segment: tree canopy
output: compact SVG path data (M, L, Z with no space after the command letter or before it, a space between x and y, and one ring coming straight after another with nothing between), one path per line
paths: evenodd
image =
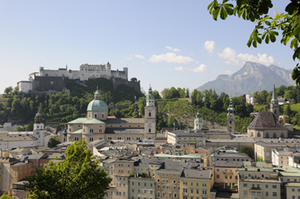
M93 156L88 148L86 148L86 143L84 139L83 141L75 142L67 148L65 153L66 159L58 162L50 161L48 165L45 165L43 169L37 169L37 175L27 176L28 183L23 184L29 192L26 196L35 199L50 199L55 198L60 199L71 198L76 199L103 198L111 180L105 170L100 167L100 162Z
M54 137L50 138L50 140L48 142L48 147L52 148L57 146L57 145L61 143L58 138L59 137Z
M220 17L224 21L228 16L233 15L248 21L255 22L255 26L253 31L250 35L247 45L248 47L252 46L256 48L257 47L257 43L261 44L263 40L267 45L270 42L275 42L280 32L281 38L281 43L284 45L290 44L290 48L294 50L292 57L294 61L296 59L300 60L300 49L299 45L300 37L300 0L290 0L290 1L285 8L285 13L280 13L276 12L274 16L269 15L270 8L273 8L272 0L235 0L236 4L234 5L227 2L230 0L223 0L221 4L217 0L213 0L208 6L209 13L212 15L214 20L216 20ZM298 85L300 85L300 67L298 63L294 69L292 75L292 79L295 80Z

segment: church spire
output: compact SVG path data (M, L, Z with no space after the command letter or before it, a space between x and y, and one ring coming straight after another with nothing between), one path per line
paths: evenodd
M272 97L271 101L278 101L277 98L275 87L275 84L274 84Z
M97 89L94 95L94 100L101 100L101 98L100 94L98 90L98 86L97 85Z
M230 98L229 106L227 110L228 110L227 116L230 115L235 115L235 109L233 105L232 98Z

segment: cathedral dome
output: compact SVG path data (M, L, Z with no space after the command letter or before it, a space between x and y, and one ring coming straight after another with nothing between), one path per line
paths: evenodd
M98 90L98 88L94 95L94 100L92 100L89 104L87 108L87 111L108 111L108 107L106 103L105 102L101 100L100 94Z
M94 100L90 102L87 108L87 111L108 111L108 107L106 103L104 101L100 100Z

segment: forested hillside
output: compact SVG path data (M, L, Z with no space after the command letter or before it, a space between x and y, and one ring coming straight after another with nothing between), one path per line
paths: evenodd
M26 130L32 129L32 122L35 115L39 109L47 123L66 123L78 117L85 117L87 105L93 98L94 93L98 87L102 100L108 104L114 101L115 108L109 110L109 115L113 115L119 118L124 117L131 118L144 117L144 107L146 103L146 98L144 94L138 92L134 92L131 88L123 85L114 90L111 81L104 79L97 79L88 81L84 84L79 84L75 81L71 81L67 88L71 90L71 94L65 94L61 93L31 97L30 95L20 95L17 89L7 88L4 97L12 102L4 102L0 103L0 124L9 120L20 124L30 124ZM157 128L158 132L162 127L175 127L181 129L192 128L194 119L197 112L200 112L202 119L221 125L226 126L227 118L227 110L229 102L229 96L224 93L218 94L212 90L206 90L202 92L195 90L190 94L189 90L184 88L173 88L166 88L160 93L154 89L153 94L156 100L157 112ZM254 106L250 104L246 104L244 96L232 97L236 115L236 132L246 132L248 126L251 122L253 118L249 114L254 111L268 111L269 105L273 91L268 92L264 90L253 94L257 99L257 104ZM300 101L300 91L299 87L293 86L281 86L276 89L278 98L283 97L288 99L292 99L296 102ZM280 110L281 114L286 113L290 115L292 123L296 124L300 123L300 113L298 111L285 108ZM185 100L177 100L180 98L185 98L190 96L194 100L193 104ZM138 101L138 105L134 105L134 95L136 95Z

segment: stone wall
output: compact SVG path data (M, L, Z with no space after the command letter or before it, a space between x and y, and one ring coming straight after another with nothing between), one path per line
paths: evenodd
M140 93L141 93L140 86L140 81L128 81L121 79L112 79L113 83L113 86L115 90L117 87L121 85L125 85L132 88L136 91Z

